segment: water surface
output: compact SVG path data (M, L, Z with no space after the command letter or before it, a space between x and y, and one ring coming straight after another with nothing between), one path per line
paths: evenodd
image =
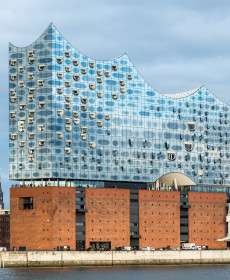
M230 265L219 265L213 266L144 266L112 267L93 267L71 268L44 268L4 269L0 269L0 280L151 280L215 280L230 279Z

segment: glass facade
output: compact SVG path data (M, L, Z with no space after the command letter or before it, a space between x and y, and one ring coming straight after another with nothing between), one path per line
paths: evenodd
M10 157L10 180L63 180L90 181L153 182L163 175L172 172L181 172L191 178L195 183L205 185L228 185L230 181L230 112L229 107L214 96L204 87L186 93L169 96L160 94L147 84L126 55L107 61L100 61L92 59L78 51L60 33L52 23L32 45L20 48L10 44L9 49L9 114L10 130L9 135Z

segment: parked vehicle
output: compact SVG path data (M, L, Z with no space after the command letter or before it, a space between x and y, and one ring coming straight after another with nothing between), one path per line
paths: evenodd
M155 248L153 248L146 246L148 247L144 247L143 246L142 251L155 251Z
M182 243L181 248L183 250L197 250L198 249L195 243Z
M5 247L0 247L0 252L5 251L7 251L7 248Z
M129 246L124 246L124 248L123 246L121 250L124 251L131 251L133 249Z

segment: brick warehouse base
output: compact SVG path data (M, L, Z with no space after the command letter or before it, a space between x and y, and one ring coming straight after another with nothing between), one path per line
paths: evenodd
M188 193L189 213L189 242L195 243L198 245L207 245L211 249L225 249L227 245L226 242L219 242L216 240L226 236L226 223L225 221L227 213L226 211L227 195L224 193L211 193L193 192Z
M81 189L81 196L79 197L79 188L71 187L13 187L10 192L11 200L11 209L10 228L11 234L10 249L33 250L53 250L62 249L65 245L73 251L76 247L80 235L83 246L81 249L87 249L91 247L98 248L105 245L112 249L123 246L130 246L131 234L131 223L130 204L131 198L129 189L107 188L93 188ZM169 247L173 248L180 246L180 192L138 190L135 207L137 211L137 236L140 248L146 247L163 248ZM217 249L226 249L226 242L216 242L220 238L226 237L226 225L225 221L226 215L227 195L223 193L208 193L188 192L188 199L188 233L189 241L198 245L206 245L210 248Z
M180 246L180 192L155 191L141 190L139 193L139 222L140 244L140 248L149 246L155 248L160 248L167 247L174 248Z
M86 248L91 247L91 242L110 242L111 246L111 249L115 249L116 247L129 246L130 244L130 209L129 211L130 197L129 190L123 189L86 189L85 194L85 204L86 210L85 223L86 221L85 227L86 231L85 232Z
M11 217L10 226L11 235L10 240L10 245L11 249L44 250L50 250L57 249L64 246L69 246L71 250L76 248L76 236L75 232L76 226L75 211L75 189L68 187L19 187L15 188L11 188L10 193Z

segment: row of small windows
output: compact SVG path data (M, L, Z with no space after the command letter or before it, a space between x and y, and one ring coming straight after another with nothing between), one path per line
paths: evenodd
M73 78L74 81L79 81L80 79L80 75L78 74L73 74L72 78ZM27 78L29 80L33 80L35 76L33 73L28 73ZM9 81L16 81L17 79L17 75L13 74L14 75L10 75L9 79L11 80ZM57 74L57 78L59 79L63 79L63 73L59 72ZM39 71L40 71L44 70L45 66L46 65L39 65L38 67ZM100 77L97 78L97 83L100 84L103 82L103 79ZM24 86L24 82L23 81L19 81L18 85L20 86L18 87L22 87ZM120 86L124 87L125 85L125 83L122 79L120 82ZM94 84L90 84L89 88L91 89L95 89L95 85ZM131 79L131 75L129 73L128 78L129 79ZM22 72L23 67L22 69L21 67L20 72ZM68 82L65 82L65 86L66 84ZM81 71L81 73L83 72L85 71ZM49 77L47 74L47 78ZM81 70L83 70L82 68Z
M37 67L38 71L44 71L46 67L46 65L44 64L38 64ZM25 70L25 66L19 66L18 69L19 74L23 74ZM12 81L16 81L17 79L17 75L15 74L13 74L9 76L9 79ZM34 74L32 71L30 74L29 72L27 77L30 81L31 80L34 78ZM32 70L36 70L34 69L29 69Z
M33 64L35 60L34 55L35 54L34 50L29 50L27 53L28 62L31 64ZM11 66L15 66L17 64L17 60L15 59L10 59L9 61L9 65Z
M17 100L16 90L10 90L10 101L11 103L15 103ZM36 89L33 88L29 89L28 100L29 101L33 101L33 100L35 96L35 90ZM113 91L111 94L112 99L117 100L119 96L117 92ZM80 94L80 90L78 89L73 89L72 92L73 95L76 96ZM97 97L101 99L104 95L103 91L98 91L97 93ZM42 80L38 80L37 83L39 87L43 87L44 85L44 81ZM59 94L63 94L64 92L63 88L57 88L57 93ZM89 84L89 88L92 90L94 90L96 89L96 85L94 84ZM124 88L120 88L120 94L124 94L126 91L126 89ZM22 89L24 86L24 82L18 84ZM66 81L65 85L66 87L70 87L70 83ZM70 96L66 96L66 98L70 98Z
M53 170L54 171L42 169L44 171L38 171L26 170L26 172L23 168L20 172L15 172L10 171L10 178L13 179L17 178L18 179L23 179L27 178L28 179L32 178L36 179L41 178L51 178L51 176L58 178L71 178L81 180L85 180L89 178L89 174L91 176L91 180L93 180L96 182L99 180L110 180L115 181L113 180L120 181L118 180L139 182L148 181L152 181L152 175L145 175L129 174L131 175L125 174L126 175L121 174L115 175L112 173L99 173L95 171L89 173L89 172L84 173L84 170L76 170L75 174L70 168L69 170L65 169L60 172ZM198 184L223 184L229 182L229 180L227 181L219 180L215 179L217 175L213 175L207 174L207 178L203 179L197 179ZM156 177L159 172L154 175ZM98 182L97 185L101 185Z
M118 70L118 66L115 64L114 63L111 67L112 72L113 71L117 71ZM58 64L62 64L63 62L63 58L61 57L57 57L56 60ZM79 64L80 64L78 60L74 59L72 62L73 65L75 66L79 66ZM89 62L89 66L90 68L94 68L95 67L95 63L93 62ZM82 68L84 69L82 74L86 74L86 69Z
M150 141L145 140L141 142L139 141L135 141L135 142L128 139L128 141L123 141L120 143L124 146L134 147L142 145L143 148L149 148L152 146L152 142ZM225 154L221 152L221 148L209 145L206 145L206 149L214 152L216 158L218 155L222 158ZM23 132L26 130L25 126L25 122L26 121L22 120L18 122L18 130L19 132ZM184 147L187 152L191 152L193 149L193 143L184 143ZM81 127L80 130L80 136L81 136L85 135L87 139L88 130L87 127ZM65 128L67 132L72 130L71 121L71 119L67 119ZM40 124L38 125L37 126L37 131L41 132L45 132L45 126L44 124ZM10 139L13 140L17 140L18 138L18 134L16 133L11 133L10 135ZM64 136L63 132L56 132L57 139L62 139L65 137ZM103 141L99 140L100 145L109 145L110 141L106 140ZM31 132L29 133L28 134L28 139L35 139L35 133ZM112 142L113 146L119 146L119 141L115 140ZM181 146L177 145L179 146L173 146L171 147L175 150L181 150ZM97 126L99 127L103 126L103 122L99 121L97 121ZM165 146L166 150L169 150L169 145L166 141ZM205 156L209 156L209 152L205 152L204 154ZM162 157L161 156L161 153L160 153L158 158ZM174 158L174 156L170 156L170 158ZM227 152L226 156L229 157ZM170 154L170 151L167 152ZM212 154L210 151L210 155ZM29 120L30 122L30 117ZM156 143L155 146L157 145Z
M222 130L224 127L216 125L212 125L206 124L204 128L205 129L206 129L205 133L209 133L206 131L211 130ZM66 110L70 110L71 108L71 104L72 100L71 96L67 95L64 96L65 100L65 106ZM88 101L87 97L82 97L80 100L82 104L81 109L83 111L87 111L87 107ZM13 88L10 91L10 102L14 104L17 100L16 92ZM35 88L30 88L29 91L28 97L28 101L33 101L35 96ZM189 131L194 132L196 129L194 121L193 123L187 123ZM180 128L178 123L170 123L169 122L168 127L172 129L176 129ZM215 120L217 124L225 124L225 125L229 123L228 120L219 119L219 121ZM27 105L26 106L26 102L22 102L18 105L20 106L20 110L25 110ZM111 92L111 96L113 99L117 99L119 95L115 92ZM80 92L78 88L73 90L73 95L79 95ZM40 105L44 104L45 105L39 107L41 110L46 105L45 101L39 101L38 104ZM97 97L101 98L104 94L101 90L100 92L97 92ZM62 94L63 93L63 89L59 88L58 87L57 92ZM182 125L181 123L180 126Z

